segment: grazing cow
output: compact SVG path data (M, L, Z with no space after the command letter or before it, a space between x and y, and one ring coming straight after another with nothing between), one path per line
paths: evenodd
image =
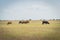
M21 22L22 24L25 23L26 24L30 22L27 20L23 21L25 20L21 21L19 21L19 25Z
M7 24L12 24L12 22L8 22Z
M43 22L42 20L42 24L49 24L49 22L44 20Z

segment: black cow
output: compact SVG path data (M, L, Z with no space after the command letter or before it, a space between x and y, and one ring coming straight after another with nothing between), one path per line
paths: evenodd
M30 22L27 20L21 20L23 21L19 21L19 25L21 22L21 24L25 23L26 24Z
M12 22L8 22L7 25L10 24L12 24Z
M44 20L43 22L42 20L42 24L49 24L49 22Z

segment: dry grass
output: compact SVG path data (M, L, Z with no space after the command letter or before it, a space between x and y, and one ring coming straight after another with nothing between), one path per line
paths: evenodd
M60 40L60 21L56 20L57 21L50 21L49 20L50 24L44 24L43 26L40 20L33 20L29 22L31 23L25 24L21 24L17 23L20 22L18 20L14 21L10 20L12 21L12 24L7 25L7 22L9 21L0 21L0 40Z

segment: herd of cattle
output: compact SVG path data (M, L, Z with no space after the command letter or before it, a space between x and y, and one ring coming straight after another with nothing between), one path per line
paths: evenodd
M28 20L22 20L17 23L22 24L26 24L31 22ZM43 24L51 24L47 21L43 20L42 23ZM12 22L7 22L7 24L12 24Z

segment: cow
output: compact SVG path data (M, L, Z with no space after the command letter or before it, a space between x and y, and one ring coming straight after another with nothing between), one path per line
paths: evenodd
M43 24L51 24L47 21L43 20L42 23Z
M27 20L22 20L18 22L20 23L18 24L22 23L21 24L25 23L26 24L30 22Z
M10 24L12 24L12 22L8 22L7 25Z

